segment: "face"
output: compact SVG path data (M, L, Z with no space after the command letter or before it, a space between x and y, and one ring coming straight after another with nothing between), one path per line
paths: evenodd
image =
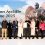
M21 18L20 23L22 23L22 19Z
M31 20L34 21L34 19Z
M4 21L7 19L3 18Z

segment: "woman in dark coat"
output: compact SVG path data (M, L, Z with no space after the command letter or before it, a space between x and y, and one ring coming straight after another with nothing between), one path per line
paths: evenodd
M15 20L14 22L13 20L12 29L14 39L17 38L17 29L18 31L17 26L18 26Z

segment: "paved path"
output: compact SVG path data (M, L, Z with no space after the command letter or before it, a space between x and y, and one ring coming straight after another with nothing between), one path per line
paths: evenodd
M0 45L45 45L45 38L41 39L39 36L39 39L35 39L37 38L33 39L32 38L30 39L27 38L26 40L25 38L21 39L17 38L19 39L12 39L14 38L10 39L3 39L3 41L0 37Z

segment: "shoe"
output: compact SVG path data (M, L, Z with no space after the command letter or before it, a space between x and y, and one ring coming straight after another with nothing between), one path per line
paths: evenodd
M34 39L34 38L35 37L31 38Z
M10 37L9 39L11 39Z
M5 39L7 39L6 37Z
M31 38L29 37L28 37L29 39Z
M14 37L14 39L17 39L17 37Z
M40 38L43 39L43 37Z
M22 39L22 37L18 37L21 39Z
M38 37L35 38L40 39Z
M27 37L24 38L27 39Z
M3 38L2 37L2 39L3 39Z

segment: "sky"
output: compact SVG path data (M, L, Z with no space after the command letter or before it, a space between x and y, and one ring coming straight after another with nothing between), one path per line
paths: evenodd
M10 10L14 10L18 9L21 10L22 14L17 14L15 15L24 19L23 16L24 18L23 14L24 15L26 10L28 6L33 6L34 7L36 2L38 2L41 7L41 5L44 1L45 3L45 0L0 0L0 11L1 11L5 10L3 11ZM1 15L6 15L4 14L3 14ZM1 21L1 17L0 19Z
M11 8L16 9L17 9L25 5L26 5L25 1L15 0L0 0L0 6L9 5Z
M9 6L13 9L17 9L25 6L26 5L30 5L34 6L37 1L41 6L41 3L45 2L45 0L0 0L0 7L5 6L3 5L8 5Z

